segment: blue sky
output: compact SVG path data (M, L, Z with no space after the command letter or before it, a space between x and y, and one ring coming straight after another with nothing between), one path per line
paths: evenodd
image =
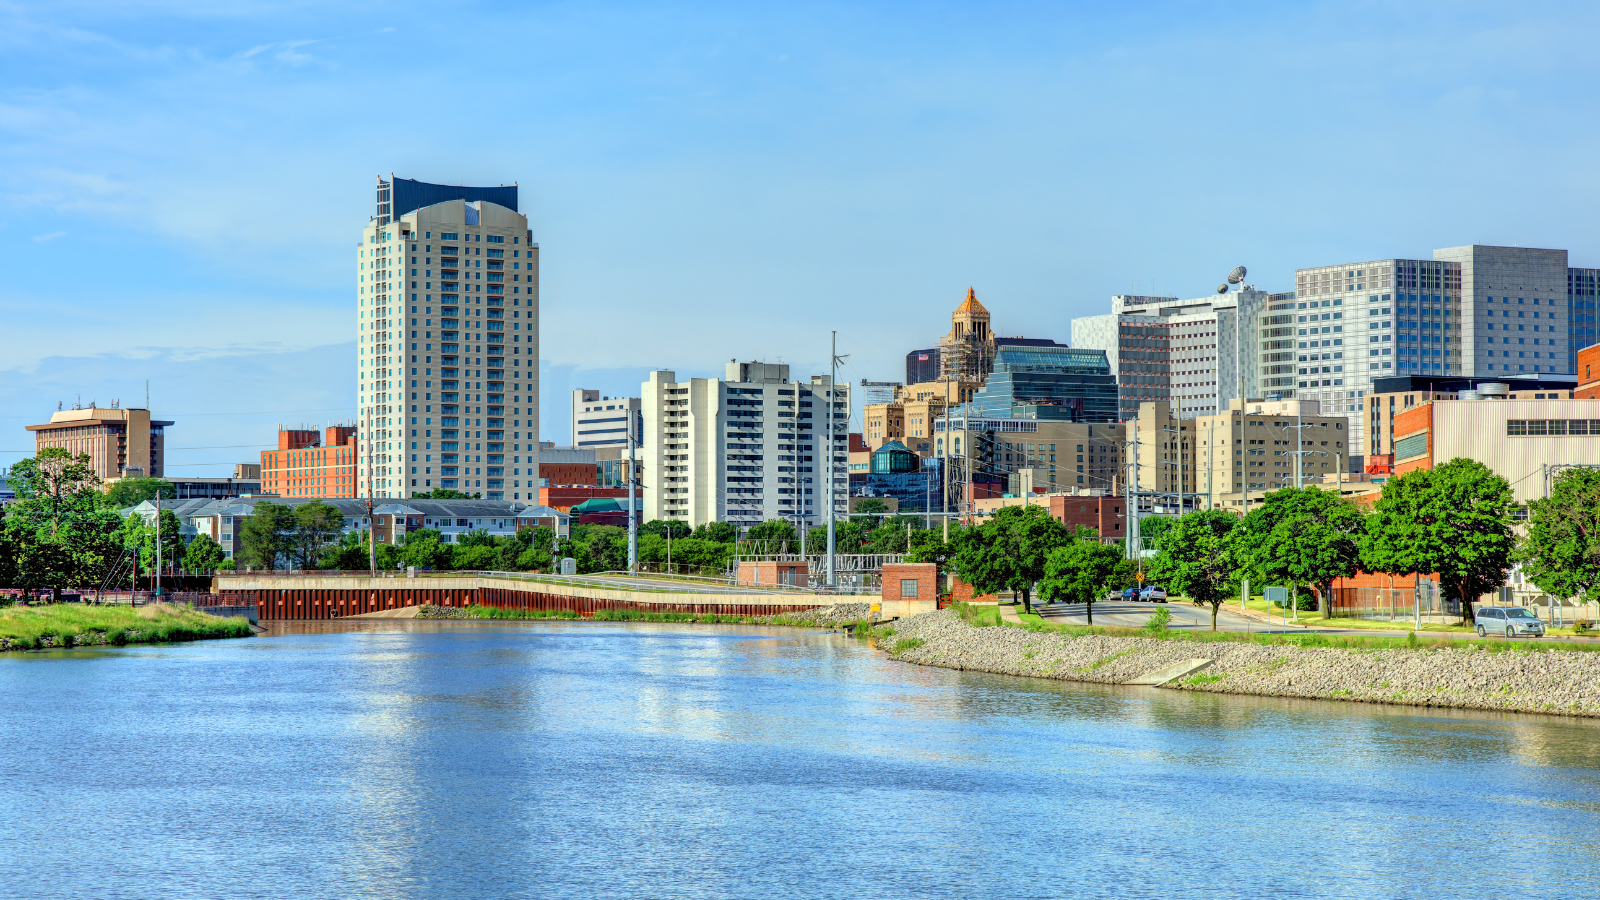
M354 247L379 174L467 184L517 183L543 252L543 436L566 441L571 387L631 394L652 367L713 376L728 358L786 360L801 377L821 370L835 328L850 380L902 378L904 352L934 343L969 284L991 310L999 333L1068 339L1070 318L1106 311L1108 296L1131 290L1201 296L1241 262L1262 289L1289 289L1294 267L1407 254L1474 242L1569 248L1575 265L1600 265L1593 52L1583 49L1600 13L1584 4L807 3L765 4L90 2L0 3L0 434L0 466L28 454L26 425L63 401L142 403L146 379L157 415L178 421L167 437L172 474L221 475L274 441L277 425L346 421L354 413Z

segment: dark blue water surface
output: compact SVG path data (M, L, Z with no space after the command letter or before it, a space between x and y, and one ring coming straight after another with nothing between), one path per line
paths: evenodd
M626 625L389 622L279 630L260 638L98 652L12 654L0 660L0 892L13 898L515 898L1600 897L1600 729L1594 722L1217 696L998 677L897 664L845 636L789 630Z

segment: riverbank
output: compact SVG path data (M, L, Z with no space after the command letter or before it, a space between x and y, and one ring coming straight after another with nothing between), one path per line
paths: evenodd
M878 646L900 661L955 669L1106 684L1124 684L1149 673L1197 659L1210 660L1195 673L1163 685L1168 688L1223 693L1600 717L1600 654L1536 644L1503 642L1504 648L1454 641L1412 649L1379 639L1353 638L1328 647L1329 640L1315 635L1213 641L1175 632L1151 636L1116 636L1085 629L1058 631L1012 627L973 627L953 609L897 620L880 629Z
M41 606L15 606L0 608L0 652L41 649L187 641L252 636L248 620L238 617L217 617L185 607L161 604L137 607L72 604L52 604Z

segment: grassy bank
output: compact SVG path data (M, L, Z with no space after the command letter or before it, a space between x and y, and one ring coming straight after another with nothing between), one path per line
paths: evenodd
M1427 636L1411 632L1404 636L1372 636L1332 635L1312 631L1290 634L1253 634L1249 633L1171 630L1161 626L1138 628L1110 626L1086 626L1050 623L1036 615L1020 615L1022 626L1003 622L996 607L957 604L956 608L963 621L974 627L1000 627L1019 628L1038 633L1060 634L1072 637L1095 635L1114 637L1143 637L1200 644L1227 643L1362 650L1407 649L1435 650L1480 648L1490 652L1600 652L1600 642L1552 642L1495 638L1477 640Z
M238 617L217 617L185 607L162 604L133 608L117 606L94 606L79 604L55 604L43 606L14 606L0 609L0 650L16 650L79 646L169 642L250 636L252 632L246 619Z

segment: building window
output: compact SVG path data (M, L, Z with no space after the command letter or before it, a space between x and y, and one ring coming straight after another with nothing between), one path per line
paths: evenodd
M902 579L900 583L900 595L902 598L917 599L919 583L917 579Z

